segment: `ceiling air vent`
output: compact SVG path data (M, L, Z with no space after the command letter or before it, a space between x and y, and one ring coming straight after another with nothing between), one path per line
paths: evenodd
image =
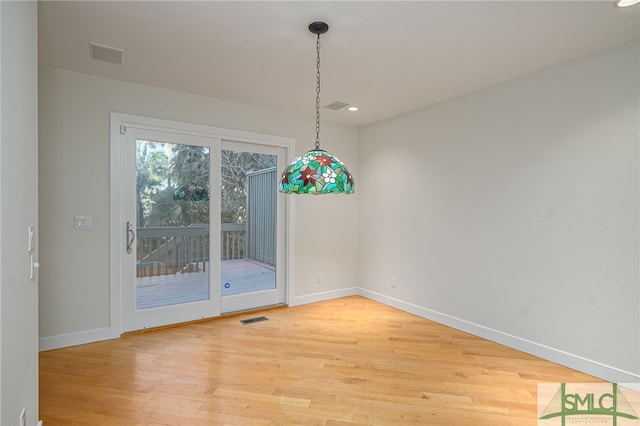
M334 102L326 106L325 108L333 110L339 110L349 105L348 103L337 101Z
M122 49L90 42L90 46L91 58L94 59L113 63L118 64L122 64L124 50Z

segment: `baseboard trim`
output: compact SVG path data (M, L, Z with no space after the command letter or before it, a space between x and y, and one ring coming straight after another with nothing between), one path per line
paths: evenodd
M95 342L115 338L111 334L111 328L104 328L47 337L43 337L39 339L39 351L45 351ZM294 306L357 295L359 290L355 287L350 288L312 294L296 297L292 297L289 302L289 306Z
M311 294L302 296L292 297L290 301L289 306L294 306L301 305L335 299L350 296L359 295L357 286L349 288L318 293Z
M358 294L364 297L418 316L471 334L544 359L585 373L613 383L640 383L640 375L635 374L569 353L518 337L420 306L365 289L359 287Z
M112 339L110 327L102 328L73 333L47 337L43 337L39 339L39 351L44 351L90 343L99 341Z

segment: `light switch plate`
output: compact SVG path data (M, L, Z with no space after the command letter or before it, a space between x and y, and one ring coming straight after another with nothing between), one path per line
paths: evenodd
M74 228L77 229L90 229L92 226L91 216L75 216L74 219Z
M34 242L35 226L33 225L29 225L28 228L28 253L32 253L34 249Z

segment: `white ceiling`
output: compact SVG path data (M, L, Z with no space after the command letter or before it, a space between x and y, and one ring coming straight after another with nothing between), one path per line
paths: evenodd
M290 112L313 115L315 110L315 36L306 29L310 22L321 19L329 24L330 31L321 37L322 106L338 101L359 105L359 113L322 109L322 119L358 125L392 116L503 81L552 64L639 38L640 32L640 6L623 9L615 8L609 0L596 1L320 1L258 2L236 1L124 1L73 1L69 2L43 1L39 4L39 63L69 70ZM125 49L124 63L120 65L90 59L89 41Z

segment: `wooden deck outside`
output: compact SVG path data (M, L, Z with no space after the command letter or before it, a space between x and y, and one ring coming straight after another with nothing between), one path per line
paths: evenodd
M174 274L137 278L137 309L145 309L204 300L209 298L208 285L209 274L207 266L206 271L180 272ZM262 290L272 289L275 285L275 270L268 266L244 259L222 261L221 294L224 296Z

